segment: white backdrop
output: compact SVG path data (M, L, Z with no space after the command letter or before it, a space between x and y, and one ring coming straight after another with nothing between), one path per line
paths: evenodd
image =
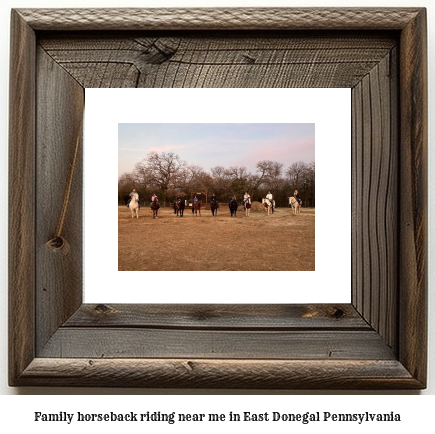
M1 305L0 318L0 393L4 395L29 394L86 394L99 393L156 394L169 392L159 390L137 391L81 389L54 389L32 388L25 389L9 388L7 384L7 218L7 200L9 193L7 183L7 145L8 123L8 83L9 25L10 7L104 7L187 6L191 7L204 6L293 6L305 7L312 6L334 6L349 7L349 1L308 1L248 1L236 0L218 1L214 0L206 1L184 0L180 1L108 0L101 1L93 0L71 0L61 3L55 0L20 1L16 0L3 0L0 5L1 76L0 85L1 104L0 109L0 201L2 205L0 209L0 301ZM430 364L428 389L421 392L396 392L405 395L421 394L433 396L435 389L434 367L435 353L434 348L433 313L435 309L432 284L434 276L433 266L429 265L430 294L429 298L430 312L429 350ZM423 6L428 8L429 38L429 47L435 47L434 29L435 17L435 4L430 1L364 1L360 0L351 6L393 6L397 7L416 6ZM16 412L24 406L48 405L55 402L55 399L18 401L2 399L6 404L0 406L5 416L21 418ZM429 122L430 126L429 139L431 138L435 122L435 112L433 108L434 82L431 78L434 67L434 55L433 48L429 55ZM396 401L388 400L394 407L406 409L415 408L414 412L421 412L428 400L416 404L410 395L406 400L400 400L400 404ZM267 402L281 405L289 400L276 396L268 398ZM430 263L435 242L433 231L429 228L430 245L429 258ZM92 410L92 406L96 402L83 397L80 402L89 406L88 411ZM234 397L220 401L231 402L236 406L242 404L240 399ZM338 399L328 399L328 406L338 407ZM192 397L187 401L194 406L203 400ZM430 188L429 205L435 201L433 188ZM429 167L433 169L433 152L430 148ZM192 393L192 391L172 391L168 393ZM27 421L16 419L16 423L24 425ZM372 395L379 395L385 392L367 392ZM307 403L314 402L320 401L311 398ZM359 401L362 406L361 410L365 410L363 401ZM13 191L19 190L19 186L13 186ZM419 428L417 419L413 428ZM381 399L375 402L384 403L387 401ZM332 394L327 391L317 393ZM211 390L201 393L213 393ZM432 217L432 206L429 211ZM365 392L357 392L362 396ZM5 426L4 419L1 424ZM349 429L345 423L344 428Z
M322 303L349 303L351 298L351 89L86 89L84 148L85 245L84 290L86 303ZM245 280L257 282L271 278L270 271L196 271L207 283L218 279L214 277L231 279L232 284L214 291L212 285L193 287L186 271L118 271L118 204L108 205L111 217L101 219L98 201L93 200L95 192L92 187L104 179L116 192L118 176L118 123L163 122L172 123L315 123L315 150L316 166L315 271L282 271L273 273L274 284L265 291L262 285L244 285ZM340 184L340 220L330 211L330 190ZM174 274L183 274L187 277L174 286ZM100 164L102 144L104 144L104 164ZM125 281L134 281L136 285L125 287ZM100 240L97 246L92 241L96 237ZM149 110L142 104L146 99ZM280 161L278 155L270 158ZM157 287L159 291L146 290ZM231 105L227 101L238 101ZM331 256L331 245L335 252Z

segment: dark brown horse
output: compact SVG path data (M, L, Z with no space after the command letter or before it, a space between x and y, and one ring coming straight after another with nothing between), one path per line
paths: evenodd
M184 200L180 198L179 200L178 198L174 205L175 210L174 213L176 213L177 217L179 214L181 218L182 216L183 218L185 206L185 202Z
M153 212L153 219L158 217L158 211L160 207L160 206L157 196L151 204L151 208Z
M212 212L212 216L217 216L217 209L219 208L219 204L215 197L214 197L211 199L210 206Z
M237 200L234 198L232 199L231 199L229 203L229 207L231 215L231 217L236 217L237 210L238 206Z

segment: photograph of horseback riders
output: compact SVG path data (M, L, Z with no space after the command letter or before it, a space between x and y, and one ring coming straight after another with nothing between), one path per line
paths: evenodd
M118 123L118 271L315 271L315 123Z

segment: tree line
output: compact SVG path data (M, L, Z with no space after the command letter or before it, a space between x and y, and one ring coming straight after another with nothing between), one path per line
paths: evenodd
M136 164L133 172L123 173L118 179L118 202L123 203L134 187L139 193L141 200L145 202L149 201L154 192L159 196L160 202L169 203L174 202L176 197L180 194L190 201L191 193L206 192L209 200L212 194L216 195L218 201L225 202L235 195L240 203L244 195L247 190L253 201L260 201L270 189L277 206L288 206L288 199L293 193L297 189L305 207L315 207L315 163L295 162L285 169L284 164L275 161L265 160L257 162L255 173L249 172L246 167L232 166L228 168L221 166L213 167L210 172L206 172L202 167L182 161L177 154L170 152L151 152L141 161Z

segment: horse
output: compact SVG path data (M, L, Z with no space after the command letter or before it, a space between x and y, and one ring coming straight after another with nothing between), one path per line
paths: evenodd
M175 209L174 214L175 212L177 216L180 215L180 217L183 217L184 213L185 205L185 201L181 199L179 199L175 202L174 207Z
M160 206L157 196L152 203L151 201L151 208L153 212L153 219L158 217L158 211L160 207Z
M217 216L217 209L219 208L219 204L216 198L212 198L210 204L210 208L212 212L212 216Z
M293 212L296 216L296 214L300 214L300 206L301 206L297 199L293 197L291 197L289 198L289 202L290 206L293 208Z
M249 216L250 215L250 211L252 206L251 204L251 200L249 197L245 202L244 206L245 208L245 212L246 216Z
M198 201L194 202L192 208L192 213L194 213L194 215L197 215L199 211L199 215L201 216L201 203L198 199Z
M263 197L262 202L267 212L267 215L269 215L271 210L272 214L274 211L275 202L273 199L272 202L268 199Z
M138 214L139 208L139 197L138 193L134 193L133 195L132 193L131 199L128 205L126 205L130 208L133 219L136 214L137 219L138 217L139 219L139 212Z
M230 208L231 217L236 217L237 207L238 209L238 204L236 199L231 199L229 203L229 210Z

